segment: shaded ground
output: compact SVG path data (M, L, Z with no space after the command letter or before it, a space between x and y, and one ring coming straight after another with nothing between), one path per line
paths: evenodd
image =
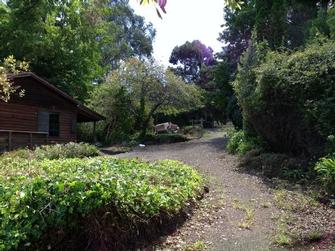
M202 201L199 207L186 223L170 236L162 238L161 242L147 248L147 250L204 250L284 250L271 244L278 229L277 220L282 211L275 204L275 196L273 190L265 184L261 178L237 171L238 159L224 151L227 140L222 132L214 130L207 133L204 138L182 143L138 148L131 152L118 155L118 157L131 158L137 157L146 160L172 159L182 161L193 166L208 178L210 191Z

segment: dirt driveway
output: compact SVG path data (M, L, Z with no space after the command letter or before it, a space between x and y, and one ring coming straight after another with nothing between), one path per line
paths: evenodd
M118 155L118 157L132 158L136 157L149 161L153 160L170 159L179 160L193 166L209 179L210 192L201 203L200 207L191 218L172 235L164 238L160 244L150 249L159 250L201 250L205 248L209 250L279 250L279 248L271 247L271 242L275 227L273 216L278 211L272 203L273 199L270 188L266 186L260 178L236 170L238 162L236 157L229 154L224 150L227 140L224 133L219 131L211 131L206 133L204 138L183 143L155 146L150 146L136 149L132 152Z

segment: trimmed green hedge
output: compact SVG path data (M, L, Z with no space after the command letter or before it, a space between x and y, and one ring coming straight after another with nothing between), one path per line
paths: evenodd
M97 158L85 159L46 160L41 161L16 158L9 164L3 165L0 159L0 250L10 250L25 247L31 249L35 247L37 242L43 240L48 233L64 232L82 232L81 223L89 218L91 214L102 211L102 215L118 213L107 218L122 221L110 223L121 226L125 221L129 225L135 225L139 222L145 222L163 213L169 215L176 214L191 201L196 199L203 191L203 181L197 172L190 167L176 161L163 161L152 163L141 162L137 160L126 160L107 157L95 157Z

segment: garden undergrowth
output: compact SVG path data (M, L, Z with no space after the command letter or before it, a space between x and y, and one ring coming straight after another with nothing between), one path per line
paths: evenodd
M283 188L278 188L274 190L274 198L275 204L280 211L280 214L273 216L277 223L277 229L273 239L274 244L291 247L308 246L317 245L318 242L328 235L333 227L331 223L333 216L333 211L320 203L312 197L300 191L295 190L291 191Z

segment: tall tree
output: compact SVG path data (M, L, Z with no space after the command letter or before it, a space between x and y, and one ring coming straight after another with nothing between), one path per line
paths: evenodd
M183 78L185 82L191 83L192 82L198 82L200 79L201 69L204 64L208 66L214 64L215 60L213 54L213 49L205 45L198 40L194 40L193 42L188 42L188 41L184 44L180 46L176 46L173 50L171 54L169 62L176 66L172 68L175 73Z
M272 1L268 0L255 0L256 18L255 22L255 26L257 37L259 41L267 40L271 48L277 48L284 45L286 33L286 15L287 11L286 0L276 0Z
M255 23L255 19L256 11L254 7L255 5L255 0L248 0L242 5L240 9L234 10L230 8L224 8L224 15L225 23L222 27L224 28L220 34L218 40L225 44L222 52L219 54L221 58L227 59L231 65L232 69L236 70L239 59L243 52L247 49L252 33Z
M121 65L119 69L115 70L108 79L107 82L98 87L93 93L92 104L96 107L104 108L103 112L107 118L107 122L114 121L109 119L114 117L115 113L108 106L115 101L110 102L110 99L119 98L114 95L110 95L106 96L105 93L112 93L108 90L117 93L121 91L123 93L122 97L127 97L128 101L125 105L127 110L134 119L134 128L140 131L140 137L145 137L148 126L154 114L158 112L170 113L173 112L181 112L196 108L202 105L201 100L201 93L197 87L193 85L188 85L183 82L182 79L176 76L170 71L165 71L163 67L158 65L152 64L133 58L126 61ZM111 114L107 111L112 111Z
M106 0L104 6L105 12L102 17L104 21L104 31L101 38L102 46L102 65L107 67L107 71L116 69L121 61L131 57L136 57L140 59L150 58L153 50L152 42L155 36L155 30L151 23L146 23L143 17L135 14L128 4L129 0Z
M154 32L151 26L145 24L143 18L136 15L125 0L112 1L108 0L75 0L71 1L61 0L9 0L6 5L2 5L0 12L5 14L0 18L0 59L12 54L18 59L30 62L31 70L45 78L58 87L81 100L85 99L94 82L101 81L111 69L115 68L121 60L133 56L141 56L150 57L152 50L152 40Z

